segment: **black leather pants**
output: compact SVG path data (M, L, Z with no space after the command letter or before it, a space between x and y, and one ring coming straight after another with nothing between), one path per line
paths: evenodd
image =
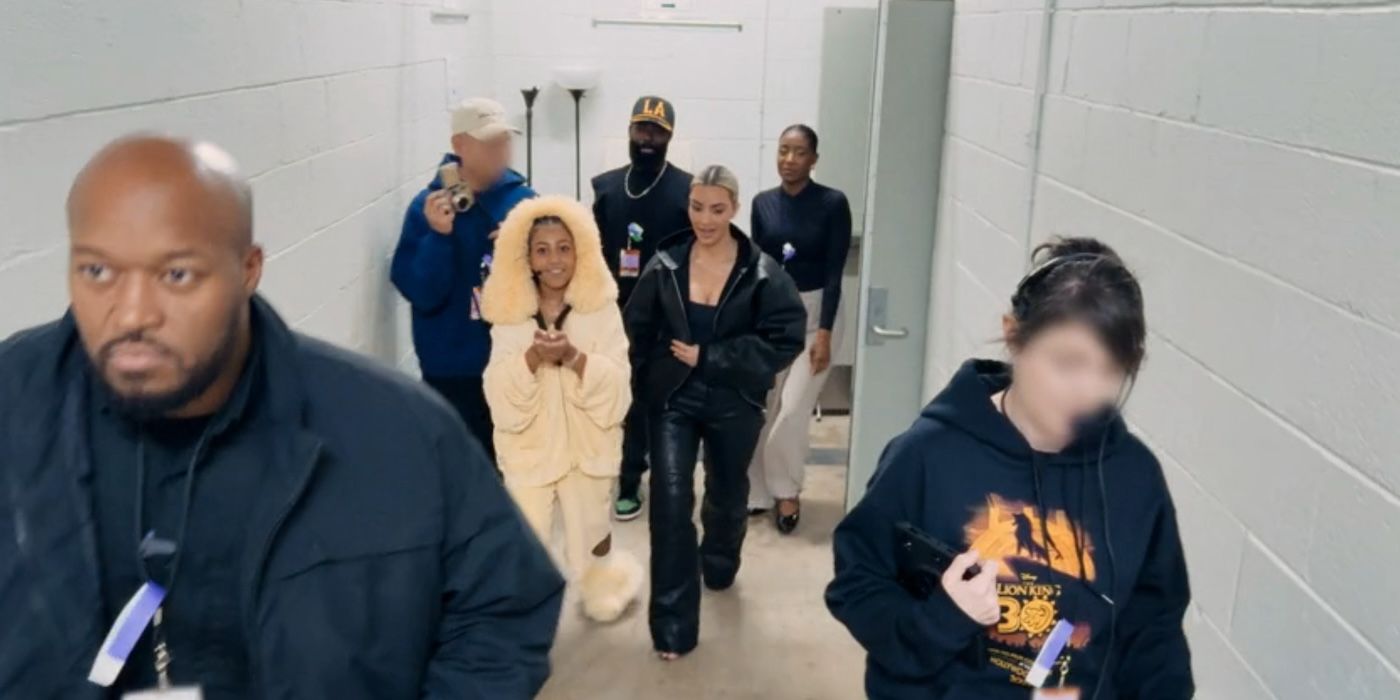
M711 589L729 588L738 572L747 523L748 469L763 423L763 412L729 389L712 389L693 379L674 394L666 409L651 415L651 590L649 621L655 650L663 652L687 653L697 645L701 576ZM705 493L700 515L705 537L697 547L697 534L693 519L695 501L694 478L698 447L703 442L705 450Z
M635 497L639 490L642 479L648 468L648 437L649 410L643 401L634 398L634 402L628 412L624 428L624 438L620 480L619 497Z

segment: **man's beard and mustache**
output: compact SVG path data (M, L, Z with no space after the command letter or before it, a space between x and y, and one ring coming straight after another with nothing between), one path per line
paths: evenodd
M666 160L669 144L653 145L647 147L650 153L644 152L641 144L634 140L629 140L629 156L634 168L647 172L653 172L660 169Z
M112 407L123 416L139 422L145 422L156 419L181 409L203 395L218 379L231 360L236 350L236 337L239 321L235 314L216 347L216 351L209 359L188 369L172 350L139 332L127 335L109 342L102 347L93 361L97 368L97 373L109 397ZM175 360L177 372L183 375L183 381L173 389L160 393L140 393L129 395L121 393L108 378L111 357L117 347L127 342L138 342Z

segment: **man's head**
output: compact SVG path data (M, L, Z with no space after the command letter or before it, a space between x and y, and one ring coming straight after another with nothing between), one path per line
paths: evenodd
M637 166L648 169L658 168L665 160L674 129L675 113L673 105L663 98L652 96L645 96L638 99L633 108L629 129L629 153L632 163Z
M504 109L498 102L485 98L474 98L463 101L452 113L452 150L461 161L464 179L479 192L494 183L502 176L510 164L512 135L520 133L519 129L509 123Z
M239 350L248 347L250 302L261 277L263 252L252 241L252 195L231 157L217 146L153 136L132 136L112 142L89 161L74 181L67 203L70 250L69 290L73 313L87 354L120 405L138 415L196 415L215 411L237 379Z

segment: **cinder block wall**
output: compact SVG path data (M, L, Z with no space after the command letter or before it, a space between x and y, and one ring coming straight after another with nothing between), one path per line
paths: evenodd
M1033 245L1054 234L1092 234L1114 245L1144 280L1151 332L1148 362L1128 413L1165 465L1181 520L1196 599L1187 621L1202 698L1400 698L1400 498L1400 151L1400 10L1393 3L1165 4L1108 0L1061 0L1049 26L1048 52L1042 38L1047 16L1042 3L1022 0L959 0L953 83L934 276L927 389L932 392L964 356L998 354L989 343Z
M644 26L594 26L594 19L654 17L662 2L646 3L631 0L495 0L493 14L494 92L522 124L525 108L519 90L533 86L541 88L535 115L534 183L541 192L574 194L574 110L572 96L553 82L555 66L588 66L600 69L599 86L586 95L581 105L583 199L591 201L590 177L626 163L626 142L630 111L637 96L656 93L673 101L677 111L676 151L689 154L691 169L718 162L734 170L744 192L738 225L747 228L749 197L761 189L777 186L776 145L782 127L801 121L817 127L823 13L825 6L874 7L878 0L710 0L680 3L676 16L741 22L743 30ZM516 149L516 163L524 170L525 154L523 138Z
M263 290L298 328L414 369L406 309L388 282L387 264L405 207L447 147L446 108L463 97L485 95L499 99L522 126L525 112L520 88L541 87L535 118L535 181L542 192L572 193L574 168L573 100L552 81L554 66L584 64L601 68L601 83L582 104L584 198L592 197L586 180L624 157L628 111L637 95L656 92L676 101L679 138L694 164L724 163L736 171L747 194L776 184L775 157L778 130L791 122L817 122L822 8L831 5L871 7L877 0L727 0L682 6L684 16L740 20L744 31L645 27L593 27L593 17L641 17L643 4L629 1L566 2L562 0L241 0L104 2L100 1L0 3L0 251L0 336L58 315L66 304L63 198L76 170L103 142L138 128L209 138L229 148L254 178L258 236L272 256ZM432 16L442 9L469 14L468 20ZM517 140L517 168L525 169L524 139Z
M263 291L290 321L310 333L408 366L407 313L388 281L387 266L406 202L426 181L447 143L447 104L491 87L490 3L485 0L447 3L471 15L465 22L431 16L445 3L299 0L104 1L0 3L0 336L59 315L66 304L66 234L62 204L72 178L85 160L108 139L134 130L152 130L210 139L228 148L254 180L257 237L270 255Z

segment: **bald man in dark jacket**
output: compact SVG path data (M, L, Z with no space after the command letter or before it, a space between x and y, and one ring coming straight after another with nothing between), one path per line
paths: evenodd
M158 684L199 685L204 698L530 698L543 684L561 603L562 579L504 492L481 449L444 402L388 369L292 331L256 293L263 256L252 240L250 194L227 154L209 145L138 136L109 145L82 171L69 197L71 309L62 319L0 342L0 648L0 698L107 698ZM153 584L165 592L157 614L140 617L131 643L103 643L125 603Z

